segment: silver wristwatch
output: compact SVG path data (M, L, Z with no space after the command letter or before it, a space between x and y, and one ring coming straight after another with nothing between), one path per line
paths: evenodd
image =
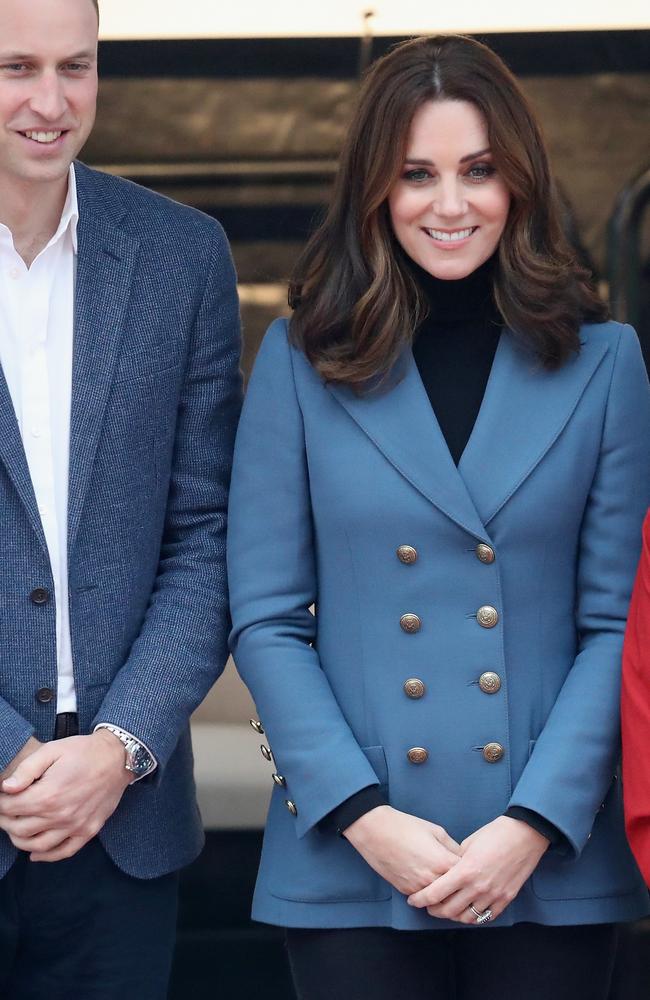
M106 723L100 723L95 728L95 732L99 729L106 729L113 733L121 742L125 749L126 755L125 768L134 775L133 782L137 781L152 772L156 766L155 760L147 747L129 733L116 726Z

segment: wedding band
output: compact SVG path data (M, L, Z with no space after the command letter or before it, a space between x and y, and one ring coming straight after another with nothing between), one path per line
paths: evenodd
M492 918L492 910L489 908L482 912L477 909L472 903L469 907L476 918L476 923L480 925L489 922Z

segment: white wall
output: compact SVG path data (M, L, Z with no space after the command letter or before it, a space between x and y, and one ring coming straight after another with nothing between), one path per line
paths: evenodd
M240 4L227 0L100 0L102 12L101 36L106 39L129 38L268 37L356 35L361 31L364 10L374 10L373 33L381 35L403 35L441 31L469 32L650 27L648 0L571 0L527 0L517 3L512 0L492 0L488 3L458 3L415 0L378 0L361 4L352 0L272 0L249 0Z

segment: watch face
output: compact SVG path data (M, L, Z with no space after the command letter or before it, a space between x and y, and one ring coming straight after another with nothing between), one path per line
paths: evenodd
M151 770L152 762L150 755L141 745L138 744L127 749L127 759L126 768L130 771L137 777L145 776Z

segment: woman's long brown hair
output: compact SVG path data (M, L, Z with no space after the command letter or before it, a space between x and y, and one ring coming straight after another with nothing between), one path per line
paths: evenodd
M289 288L289 302L294 311L290 326L292 339L326 381L351 385L360 392L383 380L425 316L427 303L405 264L405 256L391 229L386 197L402 171L411 121L418 108L427 101L442 99L468 101L477 107L486 122L493 162L511 194L508 220L499 244L494 283L494 298L507 326L532 348L546 368L558 367L580 348L579 327L584 320L606 320L608 312L592 286L590 275L580 267L562 229L560 210L540 129L526 99L508 68L488 47L462 35L421 38L402 43L372 66L364 81L356 112L345 138L329 210L297 262Z

